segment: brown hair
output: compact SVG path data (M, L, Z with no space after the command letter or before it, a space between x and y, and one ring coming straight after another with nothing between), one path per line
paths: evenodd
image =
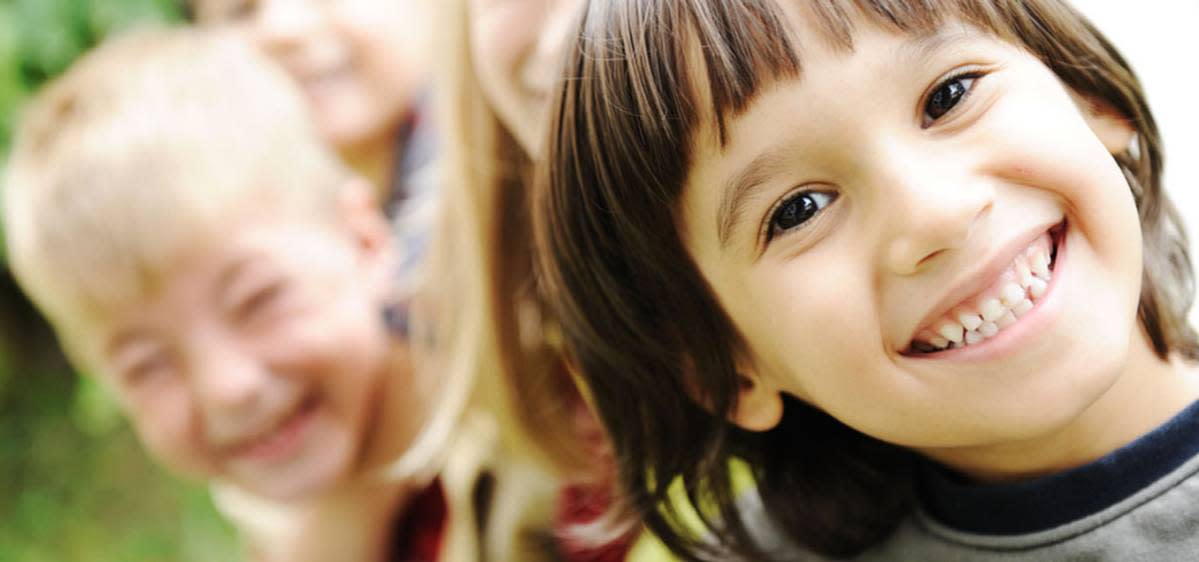
M767 558L734 505L729 458L743 458L751 468L767 513L795 542L824 555L851 556L886 538L910 508L912 453L862 434L794 398L785 398L784 418L775 429L762 433L745 432L724 421L736 406L738 383L733 361L746 346L689 255L678 232L677 207L692 159L696 133L711 118L723 141L725 120L743 111L769 82L798 76L802 65L791 43L793 35L771 0L606 0L590 2L567 62L568 81L556 100L546 171L533 200L544 290L561 320L568 342L612 439L630 504L667 546L687 559ZM965 22L1033 53L1073 90L1126 116L1139 134L1138 150L1115 156L1134 193L1144 233L1145 272L1139 319L1157 354L1199 358L1199 344L1185 317L1195 295L1191 266L1179 216L1160 187L1162 160L1158 131L1137 78L1118 52L1086 19L1060 0L815 0L804 5L814 14L825 41L852 49L854 26L860 21L903 33L928 33L950 19ZM716 542L695 536L667 495L668 486L679 480Z

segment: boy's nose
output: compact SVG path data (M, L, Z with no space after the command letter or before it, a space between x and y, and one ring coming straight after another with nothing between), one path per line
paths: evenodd
M313 0L265 0L261 5L254 26L257 38L263 47L272 52L279 52L295 48L312 35L322 16L318 11L323 8L314 4Z
M263 364L242 350L227 346L210 345L198 352L199 356L193 362L192 379L192 390L203 415L208 436L218 443L236 439L245 429L257 423L254 418L260 414L262 400L269 384L269 374Z
M936 261L939 256L964 247L972 234L994 206L994 187L988 183L964 174L946 175L924 172L905 166L906 173L893 174L882 189L878 214L886 226L883 251L887 267L896 274L909 275L917 273Z

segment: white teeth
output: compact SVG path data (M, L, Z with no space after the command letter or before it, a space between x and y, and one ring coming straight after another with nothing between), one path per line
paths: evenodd
M1016 273L1019 284L1025 287L1029 286L1034 278L1029 266L1029 265L1021 261L1016 266Z
M1046 281L1035 277L1029 287L1029 291L1033 298L1039 298L1043 296L1047 290L1048 284Z
M1025 290L1015 283L1009 282L1001 288L1000 298L1003 304L1009 307L1012 307L1025 298Z
M950 323L946 323L938 329L938 334L947 340L954 343L961 343L964 337L963 332L963 327L960 325Z
M977 313L972 311L960 312L944 321L935 331L924 330L917 339L939 350L958 348L978 343L995 336L998 332L1015 324L1019 318L1027 314L1035 307L1034 300L1039 299L1047 293L1052 273L1049 268L1051 261L1048 250L1040 249L1016 261L1010 275L1014 273L1014 279L1003 284L1000 288L998 297L990 297L979 302Z
M1049 268L1050 260L1048 253L1042 252L1037 252L1032 261L1032 270L1034 274L1044 280L1048 280L1050 277L1050 272Z
M986 322L979 327L978 331L983 337L988 338L995 336L999 332L999 327L995 323L991 322Z
M980 309L984 321L993 322L1004 315L1007 311L1007 309L1003 307L999 300L995 298L989 298L982 302Z
M1024 299L1011 308L1016 317L1020 317L1029 312L1034 306L1032 302L1028 299Z
M978 315L969 313L962 313L958 315L958 320L964 327L968 331L977 329L983 322L981 318Z

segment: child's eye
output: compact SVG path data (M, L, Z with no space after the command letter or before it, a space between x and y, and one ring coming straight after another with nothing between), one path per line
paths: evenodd
M235 315L241 322L249 322L279 306L284 297L286 290L283 282L273 282L253 292L249 297L244 299L235 309Z
M936 86L928 96L924 104L922 126L926 128L936 121L950 112L963 100L969 95L975 82L982 74L975 72L967 72L951 76Z
M835 200L837 196L836 192L814 191L801 191L784 200L772 211L766 230L766 242L773 240L777 235L784 234L800 227L814 217Z
M170 359L165 352L157 352L138 361L127 370L124 377L125 383L128 387L136 388L144 386L160 378L170 374L172 367Z
M230 5L224 15L225 21L237 22L246 21L252 19L257 10L256 1L252 0L239 0Z

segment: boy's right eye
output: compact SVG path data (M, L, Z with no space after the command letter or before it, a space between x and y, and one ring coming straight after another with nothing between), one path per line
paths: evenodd
M171 365L169 358L163 353L156 353L138 361L126 370L123 378L126 386L133 388L138 388L170 373Z
M765 240L767 244L777 236L799 228L819 213L837 198L837 194L833 192L807 190L796 193L779 203L770 215L769 222L766 227Z

